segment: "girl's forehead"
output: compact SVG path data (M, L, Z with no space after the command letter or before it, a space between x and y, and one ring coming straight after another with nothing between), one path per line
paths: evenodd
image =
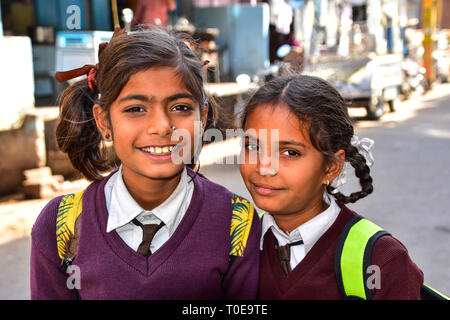
M309 141L309 123L301 120L294 114L286 104L261 104L256 107L247 117L245 125L245 130L252 129L261 130L259 129L278 130L279 140L292 140L292 139L304 141Z
M131 75L121 91L118 98L130 94L142 94L162 97L181 92L189 92L185 83L181 75L177 73L175 69L170 67L152 67L145 70L139 71Z
M257 126L268 126L279 127L279 129L301 130L301 128L305 123L299 119L297 117L290 109L286 104L283 103L279 104L264 104L258 105L255 109L251 111L246 120L246 128Z

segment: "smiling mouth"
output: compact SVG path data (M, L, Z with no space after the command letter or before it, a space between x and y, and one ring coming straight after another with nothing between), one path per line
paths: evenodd
M265 195L272 195L284 189L282 188L276 188L268 185L253 183L253 182L251 183L254 189L258 194Z
M182 144L177 144L179 145L175 145L155 146L151 146L140 148L139 149L152 155L160 156L169 155L176 152L182 148Z

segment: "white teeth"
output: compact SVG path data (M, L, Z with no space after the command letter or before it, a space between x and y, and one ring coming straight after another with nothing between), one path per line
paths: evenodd
M174 149L174 146L168 146L164 147L152 147L142 148L140 149L151 154L156 154L158 155L171 153Z

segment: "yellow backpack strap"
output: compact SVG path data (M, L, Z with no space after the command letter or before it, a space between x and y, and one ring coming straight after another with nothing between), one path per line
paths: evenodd
M230 235L231 237L230 256L243 256L247 242L249 236L253 218L254 214L254 208L252 203L244 198L240 197L235 194L232 194L232 217Z
M65 195L61 200L58 208L56 226L56 235L58 252L60 259L71 261L75 257L77 250L79 234L79 228L80 220L78 219L82 211L82 198L84 191Z

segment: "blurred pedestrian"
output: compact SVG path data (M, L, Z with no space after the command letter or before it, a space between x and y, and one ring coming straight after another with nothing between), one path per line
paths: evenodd
M168 18L168 11L172 12L176 10L176 4L175 0L138 0L136 8L134 14L132 25L158 25L156 26L166 27L167 22Z

